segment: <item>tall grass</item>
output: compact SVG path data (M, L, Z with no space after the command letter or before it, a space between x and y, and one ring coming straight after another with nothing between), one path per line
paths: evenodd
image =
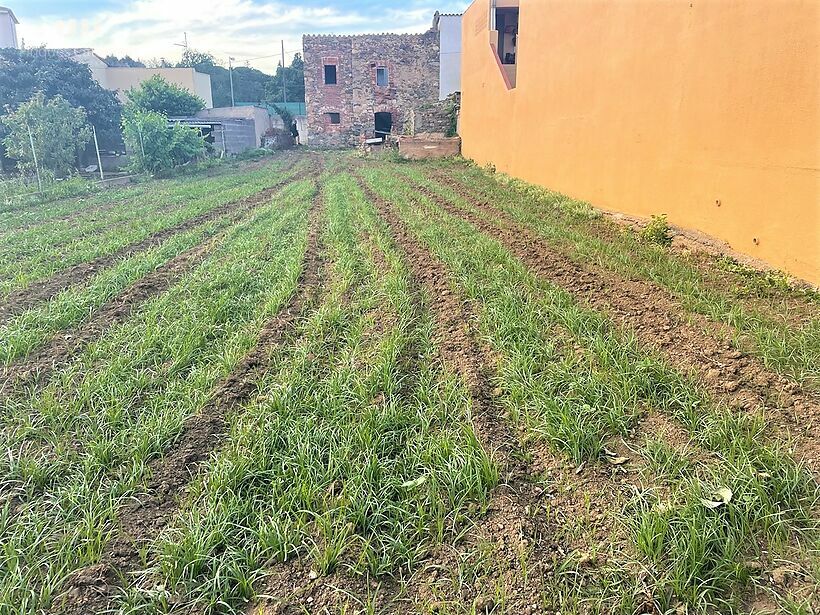
M207 402L216 383L230 371L254 343L263 322L277 312L293 291L305 243L306 211L314 190L310 182L293 183L279 198L233 229L225 241L205 262L168 291L148 303L129 320L113 328L86 349L78 359L57 376L43 392L8 399L3 410L2 448L7 452L0 468L0 492L3 513L0 518L0 611L25 614L48 607L71 571L96 563L116 525L119 509L138 493L150 460L159 456L172 445L186 420Z
M480 233L471 225L444 212L400 179L383 170L369 170L364 175L376 190L394 202L411 229L449 269L454 283L480 308L482 330L499 357L497 384L512 420L521 420L533 431L578 462L600 458L604 443L613 436L629 434L646 406L662 410L684 425L697 443L718 455L715 474L684 481L674 501L687 504L663 509L672 530L645 542L656 550L644 550L636 534L636 546L652 559L665 586L672 587L673 595L699 609L737 600L732 590L748 578L742 563L759 552L760 541L782 542L815 530L811 512L818 490L810 475L790 458L783 447L762 437L762 420L737 416L712 401L687 375L676 372L659 355L640 346L632 334L620 330L603 315L580 305L569 293L535 277L498 242ZM719 486L728 486L738 496L722 510L705 512L689 505ZM650 506L630 515L630 519L646 520L653 528L659 523ZM706 549L708 563L699 562L700 549Z
M431 323L410 286L409 275L373 211L349 177L335 176L326 185L327 223L323 243L332 262L331 285L321 305L308 314L288 344L274 351L268 375L259 384L259 396L231 418L230 439L211 461L174 526L155 547L165 586L209 612L235 611L259 589L269 566L293 557L306 557L319 575L344 567L356 574L382 575L419 562L432 542L441 540L457 527L470 501L482 501L497 478L494 466L475 438L469 422L470 402L464 384L442 369L431 341ZM166 597L133 593L125 600L129 609L161 608ZM390 269L377 273L372 258L372 250L383 250Z

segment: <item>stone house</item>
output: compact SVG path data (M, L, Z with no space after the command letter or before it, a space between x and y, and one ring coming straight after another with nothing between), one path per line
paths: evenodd
M303 37L308 144L323 147L356 147L364 140L411 132L443 132L446 128L445 106L440 101L441 32L437 13L431 29L421 34L323 35L307 35Z

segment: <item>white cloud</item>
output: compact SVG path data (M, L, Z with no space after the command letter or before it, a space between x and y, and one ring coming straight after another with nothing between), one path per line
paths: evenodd
M305 7L285 2L269 2L262 4L253 0L130 0L123 3L121 10L104 10L86 18L76 19L55 18L44 15L32 20L23 20L18 31L29 47L44 45L51 47L93 47L98 54L130 55L144 60L163 57L176 62L183 50L174 43L181 43L186 31L191 48L212 53L225 64L229 55L235 57L238 65L251 59L250 65L271 72L275 70L283 39L288 62L293 52L301 49L302 33L329 32L422 31L430 25L433 10L430 0L410 0L404 10L390 9L382 11L380 19L376 19L347 4L343 9ZM467 5L466 1L450 0L449 5Z

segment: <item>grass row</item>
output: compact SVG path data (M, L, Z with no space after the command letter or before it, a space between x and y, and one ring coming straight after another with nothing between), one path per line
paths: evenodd
M235 611L256 594L271 564L298 556L307 557L313 570L326 575L341 566L359 574L378 575L418 563L430 545L456 528L470 501L482 500L497 478L495 468L477 441L470 425L470 402L465 385L440 366L431 339L431 323L410 286L410 278L385 229L350 177L337 175L328 181L324 195L328 214L323 240L332 265L331 285L321 305L302 322L287 344L273 352L271 367L259 385L259 396L231 418L230 439L210 462L175 524L153 548L164 593L131 591L124 601L125 612L163 611L171 600L211 612ZM388 270L376 271L372 250L383 251Z
M121 224L137 220L159 210L173 210L211 191L214 187L229 188L240 186L246 174L239 174L232 176L209 178L183 178L166 182L162 181L148 182L109 191L103 191L88 199L80 200L64 200L48 205L0 214L0 220L5 223L0 234L0 251L5 256L26 256L33 248L67 243L78 236L101 232ZM272 164L271 168L281 168L281 164Z
M222 244L203 263L166 292L146 304L126 322L112 328L90 346L43 391L6 400L3 415L2 447L6 452L2 466L0 518L0 612L29 613L48 606L72 571L97 562L116 523L119 510L142 485L150 461L172 446L186 419L197 412L208 400L217 381L224 378L254 344L262 324L282 307L295 286L305 245L307 210L315 190L311 181L292 183L273 204L260 208L253 217L233 228Z
M44 278L62 269L112 253L129 244L137 242L163 229L168 228L227 203L247 197L272 185L283 178L276 167L268 167L237 177L219 177L211 179L193 178L166 193L161 190L152 190L112 211L98 217L100 221L74 219L17 232L9 236L5 246L0 246L0 297L6 296L13 290L23 288L33 281ZM169 200L175 204L171 207L167 206ZM119 218L121 223L111 224ZM97 229L100 224L106 228Z
M191 230L177 234L158 246L122 260L93 277L87 285L67 288L42 305L24 312L0 326L0 364L8 364L25 356L58 332L76 326L93 314L94 310L113 298L130 285L165 264L183 252L215 237L234 219L226 216L205 223Z
M668 366L662 357L640 347L632 334L620 331L604 316L580 305L570 294L535 277L498 242L478 232L472 225L451 216L414 191L411 183L388 170L370 169L364 175L375 190L395 203L412 231L444 262L461 291L480 306L482 332L499 357L497 384L510 415L577 462L600 459L604 444L615 435L627 436L646 407L662 410L686 427L694 441L717 455L714 471L688 477L671 502L640 506L626 518L634 525L634 547L644 554L657 572L658 601L669 607L676 598L697 609L722 608L739 599L734 591L753 573L743 564L760 553L760 540L781 544L815 528L810 512L816 500L816 484L777 444L764 440L761 418L737 417L708 398L693 381ZM730 505L707 511L699 501L725 485L735 493ZM621 595L615 608L627 612L636 608L632 595ZM652 501L648 494L640 501Z
M226 181L240 181L243 176L250 171L242 168L242 163L238 162L225 166L215 173L213 169L201 169L168 179L131 178L136 180L124 186L116 187L85 193L35 203L27 206L0 204L0 239L23 228L41 225L50 225L69 217L74 218L97 217L100 207L109 212L137 199L141 202L146 195L158 193L168 195L173 204L173 195L190 183L194 177L207 183L214 177L221 175ZM288 160L280 157L270 162L281 168Z
M720 273L717 280L712 280L689 259L662 246L642 241L637 233L617 230L586 204L547 190L505 177L493 177L475 166L458 163L445 163L440 167L455 176L471 196L489 202L521 224L533 230L576 261L605 267L622 275L651 281L667 289L686 309L731 326L737 331L736 343L761 358L768 367L794 378L813 389L820 389L820 376L816 367L820 362L820 316L811 317L800 326L782 315L790 313L790 300L796 296L809 305L818 305L815 296L789 287L775 276L761 276L748 272L737 282L747 290L739 293L722 281L725 271ZM434 181L429 187L463 207L471 208L470 203L451 188ZM430 182L422 167L401 164L400 169L416 181ZM750 305L749 294L769 304L770 310L760 310ZM475 213L487 217L483 211L473 209Z

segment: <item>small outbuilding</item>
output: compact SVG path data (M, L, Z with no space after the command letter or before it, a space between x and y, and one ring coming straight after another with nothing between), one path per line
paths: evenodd
M212 146L217 153L224 155L236 155L260 146L257 138L254 120L243 118L229 118L223 117L215 118L183 117L181 118L169 118L169 122L188 126L199 130L206 142Z

